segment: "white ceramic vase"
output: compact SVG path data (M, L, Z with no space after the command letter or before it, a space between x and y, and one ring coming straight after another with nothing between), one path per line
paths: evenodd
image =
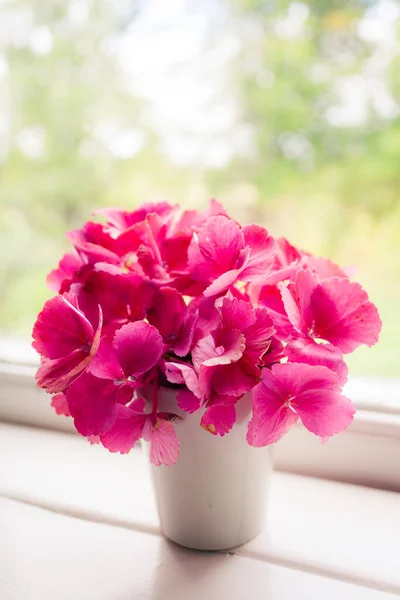
M231 432L223 437L211 435L200 426L202 411L191 415L177 408L176 399L177 391L160 387L158 405L161 412L174 412L182 416L182 420L174 423L180 443L180 453L177 463L172 466L151 467L157 504L161 526L166 537L179 544L193 549L208 550L228 549L245 543L259 534L263 526L267 508L268 490L272 472L271 447L257 448L249 446L246 441L247 426L251 413L251 393L244 396L237 405L238 419Z

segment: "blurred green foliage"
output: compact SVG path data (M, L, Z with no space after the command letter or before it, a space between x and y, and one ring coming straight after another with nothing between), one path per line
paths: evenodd
M384 328L380 344L372 350L359 350L349 361L352 373L399 376L398 344L400 325L397 314L400 303L400 120L398 113L400 86L399 17L391 21L392 44L364 36L362 26L372 8L382 3L330 0L303 3L280 0L225 0L223 29L240 41L240 50L225 65L238 106L237 126L251 131L252 149L219 168L177 167L161 149L158 133L146 116L146 102L134 96L121 70L115 46L119 37L140 13L140 3L98 0L85 4L87 13L81 20L71 13L75 1L7 0L0 5L0 215L0 289L0 332L28 336L36 314L48 296L43 279L67 247L65 232L87 220L92 209L110 205L130 207L147 200L167 199L188 206L203 207L210 196L217 196L239 220L264 223L275 235L283 235L307 250L330 257L343 265L358 265L357 278L365 285L382 313ZM134 156L123 157L113 151L109 133L139 132L141 146ZM359 110L349 121L340 102L353 93L354 87L362 88Z

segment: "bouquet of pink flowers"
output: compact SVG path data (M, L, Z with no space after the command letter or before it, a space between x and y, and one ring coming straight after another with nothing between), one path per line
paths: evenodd
M189 414L201 410L201 426L213 435L225 436L236 423L236 405L246 393L252 392L252 414L246 438L251 446L264 446L278 441L299 418L309 431L325 440L350 425L356 408L342 393L348 370L343 356L363 344L371 346L377 342L381 326L378 311L362 287L331 261L300 251L283 238L274 239L265 228L255 224L242 227L214 199L206 212L184 211L167 203L147 204L132 212L112 209L98 211L106 223L88 221L82 228L68 233L75 251L64 256L48 277L48 286L58 294L46 302L33 328L33 346L42 357L36 377L38 385L53 395L52 404L57 413L73 417L77 432L113 452L127 453L141 437L150 443L150 459L155 465L176 463L180 445L173 425L178 415L159 411L157 393L159 386L176 388L178 407ZM151 385L153 402L144 402L143 390Z

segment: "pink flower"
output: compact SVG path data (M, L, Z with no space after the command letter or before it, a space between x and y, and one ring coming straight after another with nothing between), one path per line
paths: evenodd
M157 214L166 222L170 222L177 211L178 207L177 205L173 206L166 202L162 202L158 203L144 203L140 208L133 211L128 211L115 208L100 209L95 213L105 216L107 220L107 223L104 229L108 233L113 237L117 238L119 234L125 231L135 224L145 220L149 214Z
M214 435L219 435L222 437L228 433L232 428L236 420L235 398L222 398L221 403L215 402L207 408L203 415L200 423L202 428Z
M62 293L68 291L70 286L74 279L76 274L83 265L84 264L79 256L74 253L66 253L60 261L57 269L50 272L46 279L48 288L58 293Z
M293 326L286 312L280 289L274 285L266 285L260 289L257 301L254 296L250 296L253 302L258 302L259 305L267 310L269 315L273 322L278 338L284 340L293 334Z
M167 285L182 289L190 285L191 281L189 277L187 265L187 252L191 237L186 235L169 235L169 223L164 222L158 214L153 213L148 215L145 220L136 223L120 235L116 241L116 246L120 254L131 253L141 270L142 274L151 279L154 285Z
M320 280L310 269L302 269L297 273L295 282L282 287L281 293L286 312L291 323L296 331L303 336L326 340L338 348L342 353L349 353L356 349L359 345L364 344L371 346L377 342L381 328L381 322L377 309L369 300L367 294L357 282L351 282L345 278L333 277L329 279Z
M79 305L93 325L96 321L99 304L102 308L104 333L111 334L119 327L129 322L144 319L153 302L153 296L156 288L137 273L112 273L104 270L104 266L99 265L87 272L80 282L72 285L71 290L77 297Z
M165 363L167 379L172 383L185 385L187 389L180 392L178 396L178 406L189 412L194 412L202 406L208 407L202 419L202 427L213 433L223 435L230 430L235 420L235 404L239 397L256 385L260 379L264 356L268 350L274 330L272 322L264 309L254 310L251 305L241 300L225 298L217 312L219 318L210 334L198 340L192 351L193 367L171 362Z
M90 372L86 372L69 387L66 393L67 402L69 411L74 420L75 427L79 433L85 436L99 435L112 427L116 414L116 405L120 395L127 392L127 402L131 400L133 392L128 385L121 384L117 386L111 381L104 381L94 376Z
M68 236L82 260L89 263L105 262L117 265L121 264L121 258L116 251L116 242L101 224L89 221L80 229L69 231Z
M162 287L154 296L152 306L147 315L149 323L156 327L162 336L165 344L178 356L182 357L188 354L191 348L194 332L196 316L193 312L189 312L182 295L176 290L169 287Z
M166 369L166 374L168 381L177 384L184 384L187 388L180 391L177 396L178 406L183 410L190 413L194 413L202 406L206 405L205 411L202 417L200 425L207 431L215 435L219 435L223 436L230 431L236 420L236 415L235 404L239 398L233 396L219 395L213 394L212 401L207 402L201 389L198 377L193 367L178 363L167 362L165 365Z
M221 204L214 199L211 199L207 210L201 212L197 210L188 210L184 211L179 219L173 227L172 230L173 235L188 235L192 238L193 231L196 231L213 216L220 216L222 215L228 217L227 213Z
M102 444L111 452L119 452L122 454L128 453L133 447L137 441L141 438L144 425L147 416L141 412L137 412L126 406L122 405L116 405L116 415L112 425L107 432L101 435L100 439Z
M65 394L61 392L52 397L51 405L55 410L58 415L70 416L68 405Z
M335 374L325 367L286 363L273 366L271 370L265 369L261 383L253 390L253 415L248 428L247 440L250 445L257 446L264 446L278 441L299 418L307 429L324 440L329 437L345 429L352 421L355 409L351 402L341 394L341 388Z
M78 377L86 370L96 353L99 345L102 325L102 314L99 306L98 328L95 330L90 322L80 310L71 303L75 300L72 295L67 296L57 296L47 301L38 317L33 329L33 341L32 345L42 357L40 366L36 374L36 378L39 386L44 388L49 393L55 393L63 391Z
M326 258L320 257L315 257L308 253L302 253L301 264L303 267L311 269L315 273L319 279L327 279L332 277L349 278L346 270L341 269L338 265Z
M150 442L150 462L157 466L163 465L170 466L176 463L179 455L180 445L172 422L168 420L158 418L154 414L147 417L143 430L142 436L145 441Z
M179 207L166 203L146 203L132 212L113 208L97 211L107 221L103 224L90 221L68 234L76 252L66 254L47 278L49 286L60 294L46 303L33 328L33 346L42 357L36 377L39 385L54 395L51 402L57 413L73 417L76 429L92 443L101 443L112 452L127 453L140 438L149 442L152 464L175 464L180 449L173 421L181 417L158 411L157 386L167 385L177 389L177 406L189 414L201 410L201 428L220 437L230 432L236 421L236 406L244 394L253 390L253 414L246 439L255 447L277 441L299 418L311 432L324 439L345 428L351 421L355 409L340 391L348 376L344 355L362 344L372 345L378 340L381 325L377 310L359 284L349 281L348 273L327 259L315 257L292 246L284 237L276 240L260 225L239 226L214 199L206 211L189 210L179 214ZM150 384L154 389L151 412L145 412L144 391Z
M174 384L181 385L185 385L187 389L183 392L189 392L195 396L197 400L192 400L192 397L186 399L189 401L194 402L189 409L181 407L189 412L193 412L199 408L202 397L203 396L199 381L198 376L193 366L183 363L165 361L165 373L168 381ZM178 399L178 406L179 402L179 396Z
M208 286L205 292L205 296L212 296L222 293L237 281L253 281L265 277L272 268L275 251L275 242L265 229L257 225L250 225L242 228L234 221L224 216L216 216L210 218L199 230L197 236L193 237L188 252L188 261L192 277Z
M74 419L75 427L81 434L86 436L102 434L109 430L115 420L117 404L126 404L131 401L134 389L142 382L143 376L157 364L161 357L163 349L162 338L156 329L147 323L138 321L123 326L116 332L112 342L107 338L102 338L97 354L90 366L90 373L86 373L70 386L67 392L67 400L70 413Z
M271 272L265 280L264 285L272 286L284 280L291 279L299 268L302 254L296 247L290 244L286 238L282 237L276 239L276 252L273 265Z
M332 371L337 374L340 384L343 385L347 382L348 368L343 359L343 355L339 349L328 343L323 344L317 343L312 339L308 338L298 338L287 343L284 353L290 362L305 363L312 365L318 365L327 367Z
M251 389L261 379L261 372L260 368L263 364L263 356L268 350L274 330L273 324L266 310L261 308L255 309L248 303L240 300L225 298L219 311L220 315L220 323L210 334L197 342L192 351L192 358L194 367L199 376L200 385L204 396L208 399L212 399L213 394L238 397Z
M149 414L141 413L124 406L118 405L115 421L109 431L100 436L101 443L111 452L119 452L122 454L129 452L137 441L142 437L146 441L150 442L150 461L157 466L163 464L169 466L175 464L179 454L179 442L172 422L153 413Z

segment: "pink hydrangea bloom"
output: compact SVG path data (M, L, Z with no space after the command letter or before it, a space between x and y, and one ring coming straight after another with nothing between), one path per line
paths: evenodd
M48 288L58 293L62 293L68 291L71 284L74 280L76 274L84 264L79 256L74 253L66 253L60 261L57 269L50 272L46 279Z
M96 356L89 367L90 372L86 373L71 385L67 392L67 400L70 413L74 420L76 429L83 435L100 435L109 430L115 420L117 404L126 404L131 401L134 389L141 383L143 376L155 366L161 357L163 349L162 339L157 329L142 321L138 321L123 326L116 332L112 341L106 337L102 339Z
M328 343L324 344L316 343L312 338L298 338L288 342L285 348L284 353L288 358L290 362L301 363L306 363L312 365L318 365L327 367L332 371L337 374L340 384L343 385L347 382L348 369L343 357L342 353L339 349Z
M255 447L276 442L298 420L323 440L344 429L351 422L355 407L340 392L349 375L344 356L362 344L371 345L377 342L381 326L377 310L359 284L349 280L350 271L324 258L315 257L298 249L284 238L274 239L265 228L255 224L242 227L213 199L205 211L179 211L179 207L166 202L146 203L134 211L111 208L98 211L105 223L90 221L68 234L76 252L66 254L47 278L48 286L59 294L45 303L33 328L33 346L42 358L36 377L38 384L53 396L51 403L57 413L72 417L77 430L92 443L100 443L112 452L127 453L140 438L150 443L150 458L154 465L173 465L180 451L174 421L183 418L174 411L163 413L158 410L158 390L161 385L176 388L178 414L199 412L199 426L213 435L228 435L240 414L242 397L249 392L253 395L253 413L246 440ZM151 400L143 401L148 385L155 391Z
M117 408L117 413L113 424L109 431L100 436L101 443L111 452L119 452L122 454L129 452L138 440L141 438L150 443L150 460L154 465L158 466L162 464L169 466L175 464L179 454L180 445L172 422L153 413L149 414L141 412L137 412L131 408L119 405Z
M148 214L158 214L165 222L170 222L173 217L176 213L179 207L171 205L167 202L162 202L158 203L144 203L138 210L130 211L114 208L99 209L96 213L105 216L107 220L105 231L115 238L135 224L145 220Z
M165 344L179 357L183 357L189 353L192 343L195 327L196 317L194 313L189 311L187 306L181 293L174 289L169 287L164 287L155 293L151 307L147 314L148 322L156 327L162 336Z
M225 435L231 430L236 420L236 414L235 403L230 403L227 401L223 403L215 403L207 408L204 413L201 420L201 427L214 435L219 435L223 437Z
M51 405L55 410L58 415L70 416L70 414L66 397L64 393L60 392L52 397Z
M305 336L326 340L338 348L344 353L353 352L361 343L371 346L377 342L381 328L381 323L378 312L373 303L369 301L367 294L358 283L350 281L346 278L333 277L321 280L309 269L301 269L297 273L295 282L282 287L281 293L286 312L291 323L297 332Z
M116 251L116 242L105 230L104 226L99 223L88 221L81 229L70 231L68 235L76 250L84 262L94 263L102 261L117 265L121 263L121 258Z
M85 276L81 278L81 282L72 285L71 290L76 296L80 307L93 324L97 323L98 311L98 305L102 307L103 321L103 334L112 334L116 327L120 327L124 324L145 318L149 309L153 306L153 298L156 288L152 283L136 273L111 273L102 266L86 272Z
M261 379L261 369L264 355L268 350L274 330L273 324L265 308L253 309L249 303L235 299L225 298L219 310L220 318L218 326L207 336L199 340L192 350L192 358L194 367L199 376L200 384L204 397L211 400L214 394L218 395L239 396L250 390Z
M56 296L45 303L43 310L39 314L33 329L33 341L32 346L42 355L41 364L36 375L38 385L50 393L60 392L67 388L89 365L96 353L99 345L102 325L102 309L98 307L99 312L98 325L96 331L82 312L72 304L73 298L64 296Z
M264 277L272 269L275 252L275 242L265 229L257 225L251 225L241 228L235 221L224 216L216 216L210 218L199 230L196 236L194 236L189 247L188 256L191 274L195 280L203 282L207 285L205 296L212 296L222 293L237 281L249 281Z
M262 381L253 391L253 415L248 428L247 441L254 446L264 446L278 441L299 418L307 429L324 440L346 428L352 421L355 409L350 400L341 394L341 389L337 376L326 367L287 363L274 365L271 370L264 370Z

